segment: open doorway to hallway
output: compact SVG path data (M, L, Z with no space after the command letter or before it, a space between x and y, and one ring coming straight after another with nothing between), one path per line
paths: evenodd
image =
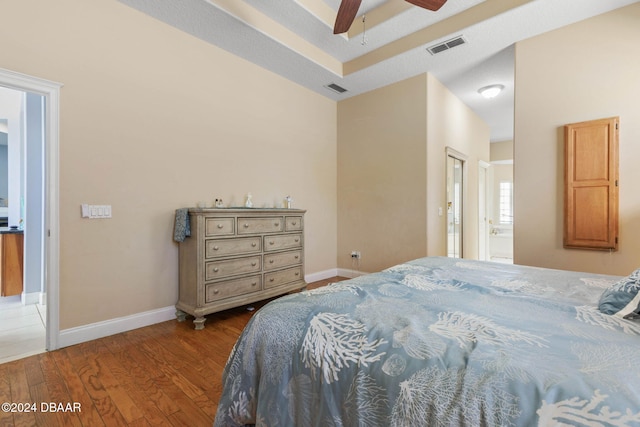
M5 227L0 227L0 254L3 267L0 278L0 363L45 351L46 345L46 294L44 274L44 146L44 96L11 88L0 87L0 144L0 196Z
M29 191L30 195L39 198L43 204L43 209L31 209L27 207L29 194L25 203L26 221L30 224L25 227L27 240L25 244L27 255L24 259L24 265L26 284L31 283L28 277L41 277L40 303L46 302L46 318L45 349L52 350L59 348L59 250L60 246L59 229L59 104L61 84L51 81L0 68L0 87L23 92L28 96L32 95L39 99L39 108L42 113L39 129L42 133L41 161L38 167L30 167L25 173L23 185L29 189L39 181L41 191ZM28 249L33 240L39 250L33 251ZM41 174L39 178L33 178L31 173L38 170ZM38 240L36 233L32 229L43 230ZM40 216L38 220L29 217L32 212ZM32 159L30 155L25 155L25 159ZM9 202L9 212L11 212L11 202ZM34 252L39 255L32 258Z

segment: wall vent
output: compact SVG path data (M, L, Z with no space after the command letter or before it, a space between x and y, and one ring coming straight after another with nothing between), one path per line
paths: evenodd
M329 83L331 84L325 85L325 87L334 91L341 94L347 91L348 90L334 83Z
M427 48L427 51L433 55L437 54L450 49L461 45L467 43L463 36L459 36L454 38L433 46Z

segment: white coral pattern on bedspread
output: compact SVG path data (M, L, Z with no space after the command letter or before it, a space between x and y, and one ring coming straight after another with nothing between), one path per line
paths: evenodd
M505 345L510 342L521 341L540 347L548 347L543 343L544 339L529 333L511 329L497 325L491 320L481 316L459 312L445 312L439 314L437 322L429 326L430 330L442 336L456 340L461 347L480 341L488 343Z
M367 336L363 334L366 330L364 325L346 315L324 312L317 315L311 320L300 351L305 366L312 369L312 373L315 374L315 369L321 369L325 382L330 383L338 380L338 372L351 363L356 363L362 366L366 366L372 362L378 361L385 353L374 354L380 345L387 342L383 339L379 339L372 342L368 342Z
M301 426L352 427L392 426L396 427L505 426L640 427L640 365L637 357L640 346L640 322L599 313L597 303L605 282L619 279L609 276L437 257L413 261L373 274L314 290L289 295L267 304L252 317L233 350L223 376L224 387L213 427L243 427L254 422L256 427L297 427Z
M640 412L634 413L628 409L625 414L616 411L612 411L609 406L602 404L608 396L600 393L599 390L595 390L593 397L589 401L576 398L569 399L554 403L542 402L542 407L536 412L539 416L539 426L561 426L615 427L627 427L638 426L640 422Z
M592 325L599 326L605 329L611 330L615 330L620 327L625 333L630 334L640 335L640 323L636 323L613 316L604 314L597 309L597 307L591 306L579 306L575 308L577 313L575 318L581 321Z
M475 374L469 370L441 369L432 367L417 372L408 379L400 384L400 394L392 410L391 425L395 427L430 426L452 426L456 425L475 426L488 425L492 426L509 425L518 414L517 398L504 391L504 384ZM484 393L476 393L481 388ZM465 402L457 406L456 402ZM491 408L490 412L485 410Z

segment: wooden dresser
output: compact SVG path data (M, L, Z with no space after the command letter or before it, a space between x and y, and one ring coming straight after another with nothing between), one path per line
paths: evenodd
M187 313L194 316L195 330L204 329L205 315L283 294L306 287L304 276L304 210L295 209L193 208L189 210L191 237L186 237L179 247L179 299L176 305L176 315L179 321L184 321Z

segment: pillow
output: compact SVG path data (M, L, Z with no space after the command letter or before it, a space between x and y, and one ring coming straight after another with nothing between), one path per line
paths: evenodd
M603 313L625 318L635 318L640 316L640 267L628 276L620 280L604 291L599 301L598 306L599 310Z

